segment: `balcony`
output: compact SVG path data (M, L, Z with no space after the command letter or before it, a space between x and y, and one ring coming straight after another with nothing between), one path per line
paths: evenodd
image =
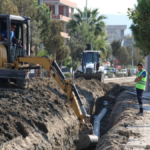
M70 39L70 36L67 34L69 33L61 32L61 36L67 39Z
M58 4L68 6L73 8L77 8L77 4L69 0L43 0L44 3L51 4L60 3Z
M52 19L55 20L61 20L65 22L69 22L71 19L71 18L61 15L52 15Z

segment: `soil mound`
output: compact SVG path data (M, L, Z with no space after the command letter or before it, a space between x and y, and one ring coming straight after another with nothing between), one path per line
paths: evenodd
M12 85L13 88L0 88L0 145L0 149L16 149L20 150L31 149L39 149L63 150L68 149L75 150L74 141L78 140L79 127L79 123L75 114L73 110L66 102L66 96L64 92L60 88L54 80L55 79L44 79L38 78L40 79L31 78L29 82L28 88L24 90L23 89L19 89Z
M53 78L33 78L29 80L27 89L20 89L13 85L8 88L0 88L0 149L4 150L8 149L29 150L37 149L35 150L76 150L75 142L76 144L79 139L79 122L74 112L74 111L66 101L67 99L66 94L61 89ZM109 112L106 118L110 118L109 117L110 113L116 100L116 96L124 90L125 90L125 87L112 83L104 84L99 81L94 79L90 80L86 80L82 78L77 79L72 79L72 82L75 83L87 111L91 116L91 122L93 122L94 116L99 114L99 113L103 107L103 101L106 100L108 101L108 106ZM104 126L109 123L107 119L106 119Z

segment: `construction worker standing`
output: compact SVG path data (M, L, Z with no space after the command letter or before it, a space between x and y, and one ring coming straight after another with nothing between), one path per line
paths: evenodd
M136 84L136 88L137 96L139 104L139 112L135 115L143 115L143 105L142 98L144 89L145 91L147 79L147 74L146 70L143 70L143 66L140 62L137 66L138 67L138 71L139 71L137 75L137 78L135 80Z

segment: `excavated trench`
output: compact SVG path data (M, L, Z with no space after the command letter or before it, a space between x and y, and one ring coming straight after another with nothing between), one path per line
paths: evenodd
M70 105L66 101L66 95L60 88L56 82L53 78L37 79L33 78L29 80L28 87L26 90L20 89L13 84L8 87L0 88L0 140L0 149L4 150L8 149L27 150L77 150L76 144L79 139L79 130L80 126L77 118L73 110ZM88 113L91 114L91 122L93 125L94 116L98 115L104 106L103 103L106 99L108 101L107 110L108 110L105 116L101 122L100 134L102 135L106 134L109 129L109 121L110 115L118 95L128 87L111 83L105 84L93 79L88 81L81 78L78 79L73 79L73 81L76 85L83 102ZM90 150L94 150L93 146Z
M116 102L117 97L124 91L127 90L132 90L134 85L134 83L125 83L119 84L111 83L105 84L98 81L94 79L88 81L81 78L82 79L77 79L74 81L77 85L78 90L80 91L80 95L82 96L82 99L86 99L86 103L87 102L89 103L84 105L88 105L90 109L91 121L92 124L94 124L94 118L101 112L103 108L107 108L107 112L104 117L101 121L100 126L100 137L101 137L106 134L109 130L111 126L110 125L110 117L113 109ZM94 150L97 148L95 147L91 147L84 149L85 150ZM104 101L108 101L108 105L104 105Z

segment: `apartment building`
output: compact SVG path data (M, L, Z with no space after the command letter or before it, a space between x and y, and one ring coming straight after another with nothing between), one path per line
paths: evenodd
M107 28L106 28L108 36L108 41L111 43L116 40L116 41L121 40L121 42L124 38L125 39L124 31L127 29L127 25L107 25Z
M70 38L68 34L69 31L67 30L66 25L68 21L72 19L72 14L74 13L74 9L77 8L77 4L69 0L43 0L43 4L44 2L48 7L49 5L49 8L52 12L52 19L55 20L60 20L64 23L62 23L63 28L63 32L61 32L61 34L65 39L69 39Z

